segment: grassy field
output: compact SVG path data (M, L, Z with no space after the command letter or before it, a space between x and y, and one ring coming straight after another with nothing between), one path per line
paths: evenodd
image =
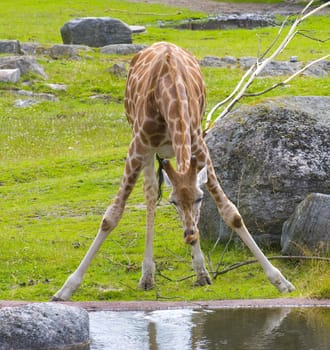
M129 63L131 56L106 56L96 49L90 52L82 52L78 60L59 59L55 60L45 55L38 56L38 61L44 68L48 76L47 81L31 73L16 84L0 84L0 299L48 300L77 266L93 239L104 211L118 189L131 133L124 114L123 99L125 80L108 72L113 63ZM185 300L239 298L268 298L281 296L269 283L258 265L251 265L218 277L213 285L200 288L192 288L193 278L181 279L192 274L190 248L183 243L181 227L173 208L164 200L158 209L156 218L155 257L157 265L156 288L145 293L137 288L144 246L145 214L140 180L129 200L123 219L104 245L88 271L83 284L74 296L73 300ZM134 37L134 42L148 44L162 40L170 41L190 50L199 58L209 55L256 56L259 48L265 49L276 35L277 28L265 28L252 30L204 31L188 31L159 28L159 22L205 17L203 13L194 13L186 10L124 1L56 1L2 0L0 6L2 16L0 30L0 38L36 42L46 47L61 42L59 29L67 21L75 17L92 16L112 16L128 23L145 25L148 32ZM330 298L329 264L317 262L275 263L298 288L291 296ZM231 91L244 72L238 69L225 69L203 68L208 94L208 110ZM328 95L330 90L330 78L300 77L288 86L271 92L264 97L283 95ZM298 56L300 60L307 61L330 52L330 42L321 43L298 36L281 57ZM14 108L14 102L22 97L14 93L16 88L42 92L55 93L60 101L54 102L45 101L27 108ZM329 36L329 17L312 17L302 27L322 39ZM222 262L226 266L238 261L249 259L252 255L244 248L231 245ZM219 245L214 250L209 242L203 242L205 252L215 267L225 247ZM258 80L252 90L262 89L278 80L265 77ZM67 92L53 92L46 83L67 84ZM103 94L107 99L89 99L96 94ZM245 100L252 104L256 100Z

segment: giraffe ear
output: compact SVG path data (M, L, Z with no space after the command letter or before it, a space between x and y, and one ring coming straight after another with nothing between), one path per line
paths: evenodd
M171 187L172 189L173 185L165 170L163 168L162 170L165 184L167 187Z
M197 183L199 187L206 183L208 179L207 174L207 166L205 165L199 172L197 176Z

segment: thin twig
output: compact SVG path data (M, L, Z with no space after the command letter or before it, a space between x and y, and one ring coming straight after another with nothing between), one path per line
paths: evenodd
M315 256L273 256L268 258L268 260L314 260L330 262L330 258ZM257 260L247 260L249 261L245 261L237 263L236 263L220 271L213 272L214 280L219 275L221 275L240 267L260 262Z
M326 38L327 39L322 39L316 38L312 36L308 35L304 33L306 31L301 30L297 32L297 35L300 35L305 37L311 40L319 42L324 43L330 40L330 37Z
M157 274L161 277L162 277L167 280L171 282L175 282L175 283L184 281L185 280L192 278L196 276L197 275L193 274L183 277L179 279L174 280L169 277L165 275L158 269L157 270Z
M310 62L305 66L301 69L293 74L285 80L281 82L277 83L266 89L265 90L253 93L246 93L243 95L244 97L259 96L268 92L280 86L284 86L298 75L302 74L302 73L313 65L330 57L330 54L327 55L322 57L316 60Z
M281 34L287 22L289 17L287 17L282 23L278 32L276 36L273 40L273 41L270 45L261 56L260 58L263 59L271 50L273 48L280 37Z
M167 280L171 282L174 282L174 280L170 278L165 275L158 269L157 270L157 274Z

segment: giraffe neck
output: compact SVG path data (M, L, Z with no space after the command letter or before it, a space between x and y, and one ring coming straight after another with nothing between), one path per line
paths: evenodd
M167 124L177 165L178 171L183 172L189 169L191 156L191 118L189 108L189 104L184 75L186 73L185 68L176 58L172 51L166 53L163 69L167 72L160 79L156 95L158 94L158 102L160 109ZM181 64L181 68L177 66Z

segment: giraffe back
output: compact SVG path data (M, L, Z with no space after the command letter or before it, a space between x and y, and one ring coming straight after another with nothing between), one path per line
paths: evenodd
M205 109L205 87L203 78L197 61L192 54L170 43L157 43L140 52L132 59L127 80L125 96L125 106L127 118L133 129L133 133L139 136L145 145L156 149L166 145L171 144L178 162L190 162L191 154L191 143L196 137L201 135L201 122Z

